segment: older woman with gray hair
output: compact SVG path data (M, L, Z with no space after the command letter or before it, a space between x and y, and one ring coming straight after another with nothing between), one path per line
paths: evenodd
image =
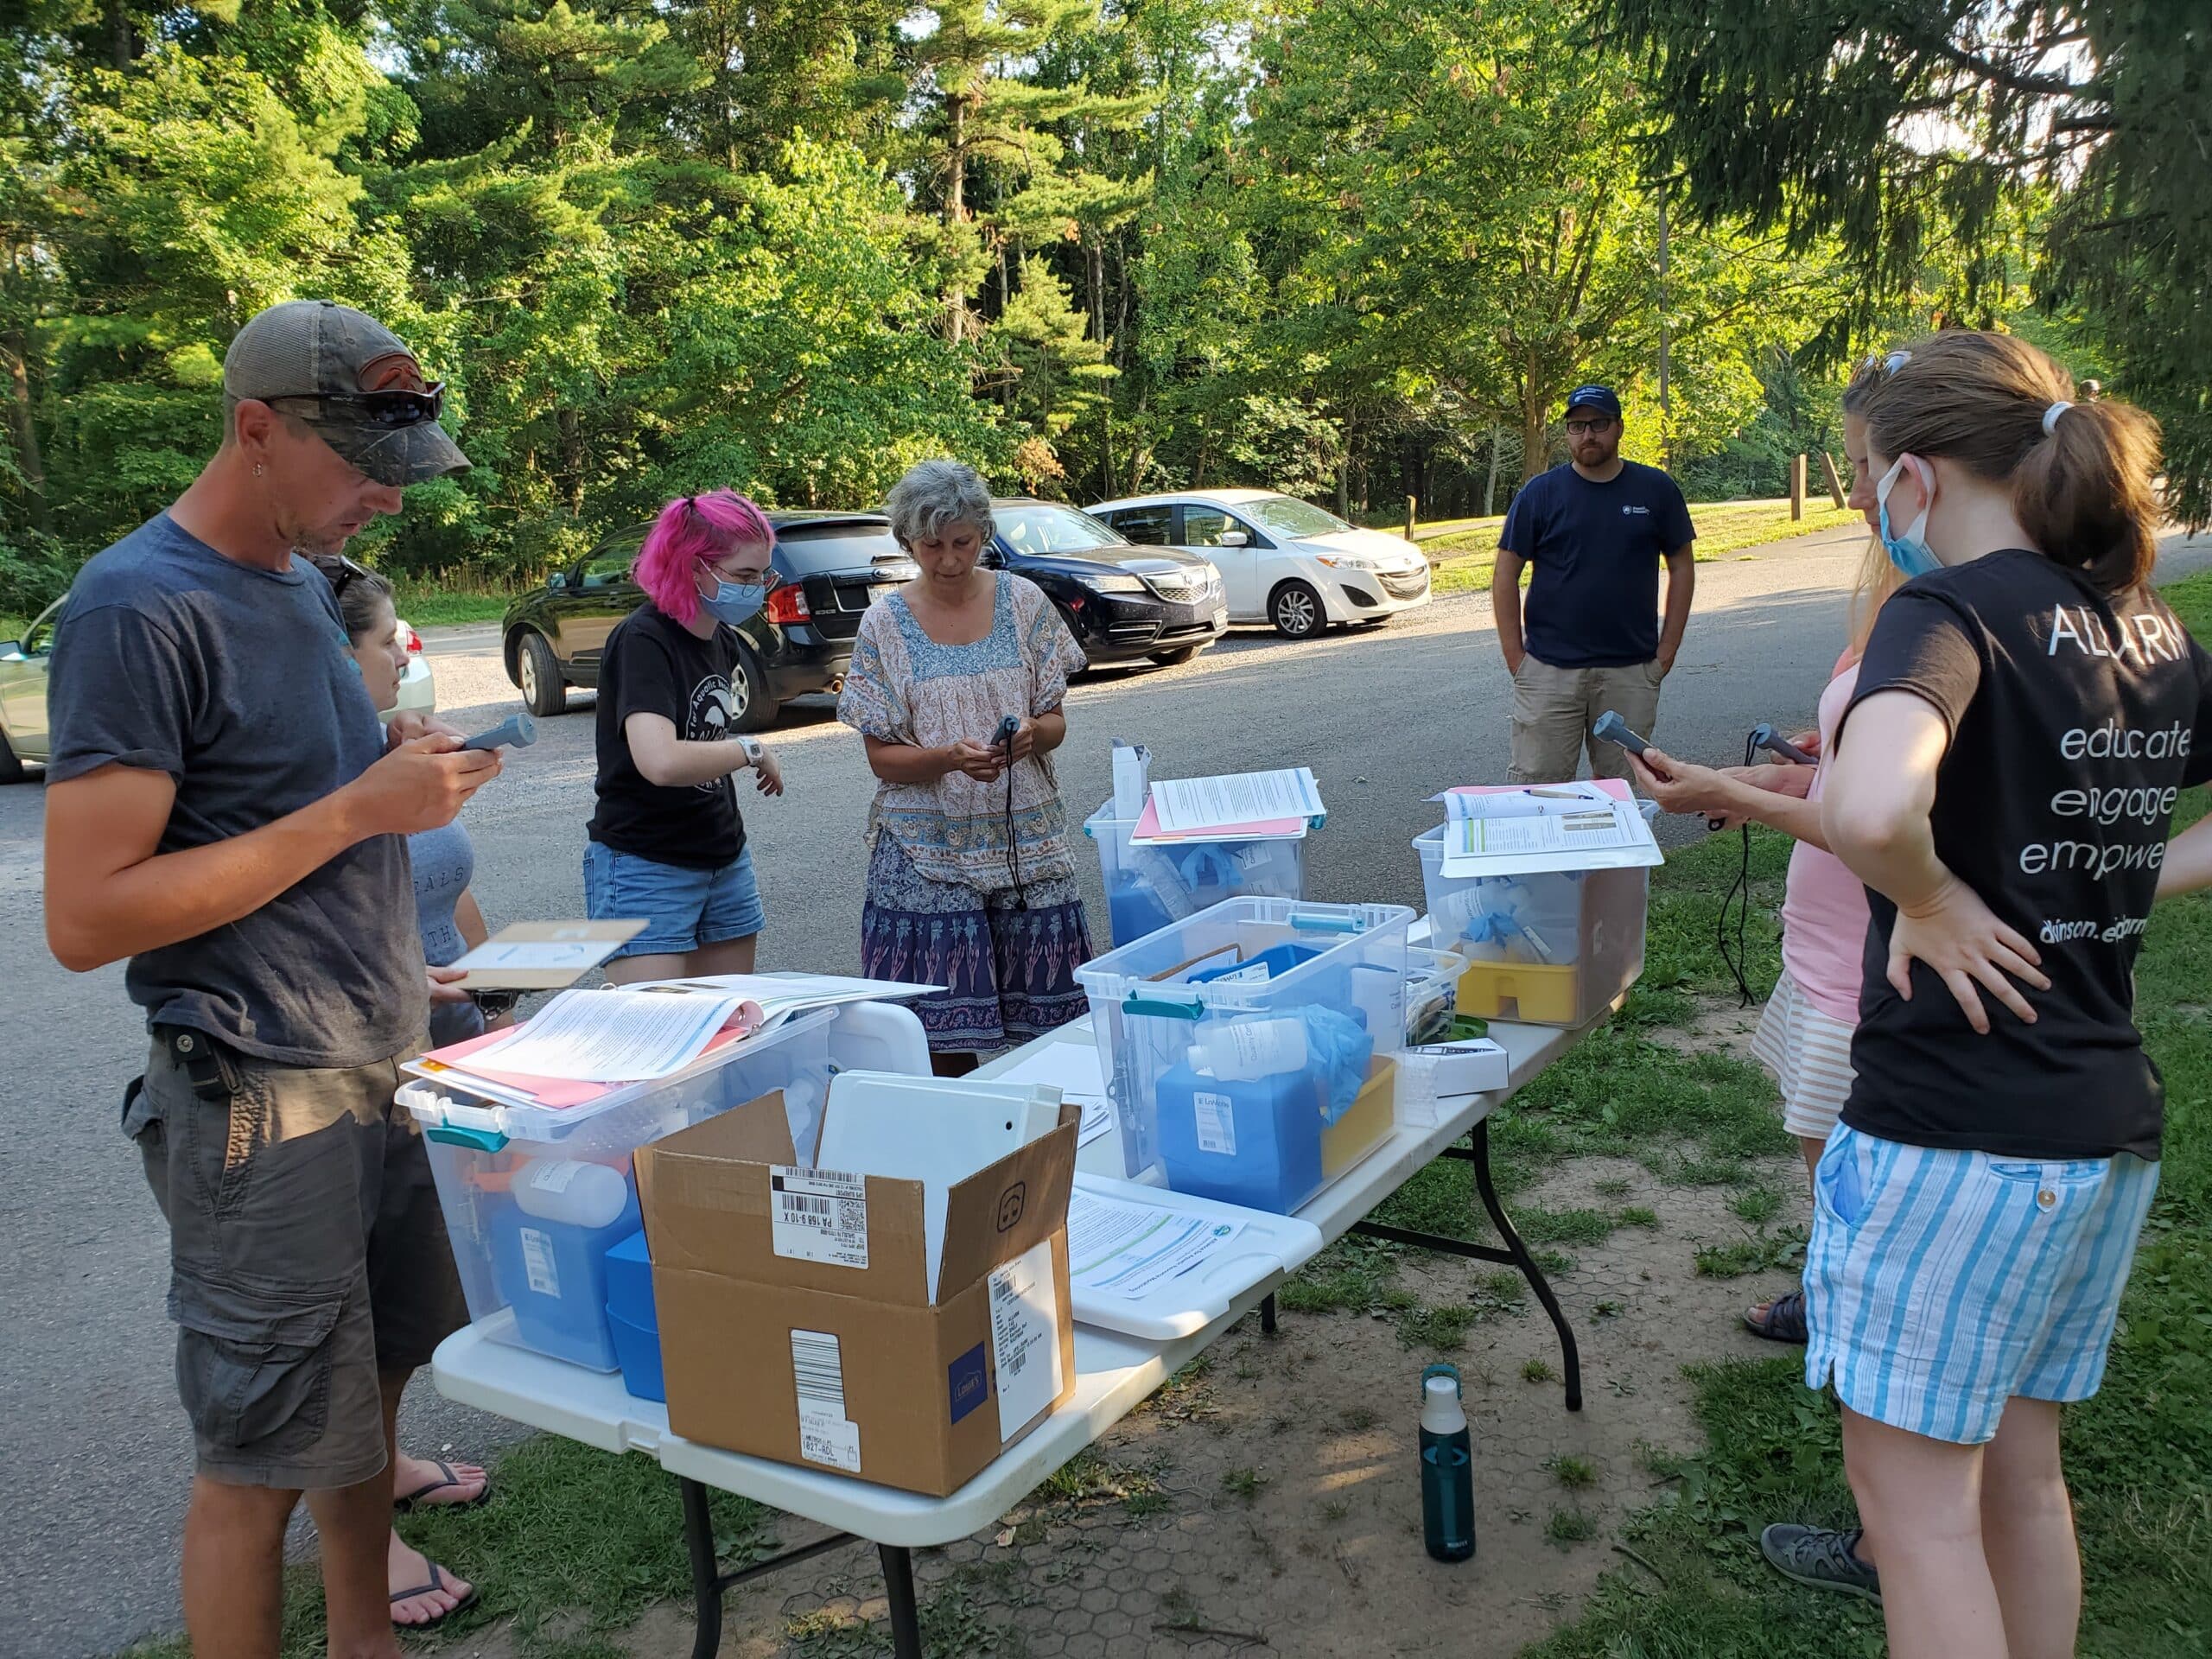
M1070 677L1085 660L1051 602L1027 579L978 566L995 530L988 493L974 469L938 459L918 463L891 490L886 505L895 537L919 564L921 575L873 605L862 620L838 705L839 719L863 734L870 766L880 780L866 832L870 857L862 922L863 971L870 976L948 987L917 1003L940 1075L972 1070L976 1054L1029 1039L1079 1016L1087 1001L1072 972L1092 955L1069 844L1067 819L1049 756L1067 734L1062 704Z

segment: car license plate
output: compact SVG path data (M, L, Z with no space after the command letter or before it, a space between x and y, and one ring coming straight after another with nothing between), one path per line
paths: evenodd
M1228 620L1228 613L1225 607L1215 609L1212 617L1212 627L1217 631L1226 628Z

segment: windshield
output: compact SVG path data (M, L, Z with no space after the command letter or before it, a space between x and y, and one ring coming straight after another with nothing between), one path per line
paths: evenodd
M1285 496L1274 496L1245 505L1267 529L1293 538L1323 536L1352 529L1346 522L1311 504Z
M1046 555L1082 552L1120 544L1120 538L1097 520L1073 508L1032 504L994 508L993 514L999 532L1015 550L1027 555Z

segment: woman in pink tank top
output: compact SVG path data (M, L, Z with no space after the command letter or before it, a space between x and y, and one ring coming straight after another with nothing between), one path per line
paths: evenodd
M1892 365L1878 358L1860 367L1843 396L1846 450L1854 479L1850 499L1873 532L1853 595L1850 639L1818 703L1817 730L1794 741L1819 756L1817 764L1711 769L1681 762L1656 749L1629 758L1638 785L1667 810L1732 823L1751 820L1779 830L1795 839L1783 908L1782 970L1753 1038L1752 1052L1775 1079L1783 1099L1785 1126L1798 1137L1809 1173L1816 1166L1852 1087L1851 1040L1857 1021L1869 911L1864 887L1828 849L1820 820L1828 748L1857 680L1859 659L1880 607L1902 581L1880 543L1873 482L1868 476L1865 407ZM1862 1529L1838 1530L1780 1522L1762 1533L1762 1551L1775 1567L1800 1583L1880 1599L1873 1551ZM1744 1321L1759 1337L1801 1344L1808 1339L1803 1292L1798 1288L1747 1310Z

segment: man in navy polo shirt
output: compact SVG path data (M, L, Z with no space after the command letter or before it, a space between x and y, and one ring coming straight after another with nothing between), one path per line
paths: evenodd
M1573 779L1586 743L1593 777L1626 778L1624 751L1590 734L1595 719L1610 708L1646 737L1656 726L1661 683L1673 665L1687 626L1694 588L1694 530L1681 492L1664 472L1620 458L1622 407L1612 388L1586 384L1570 393L1565 421L1571 461L1532 480L1516 497L1503 530L1491 589L1498 639L1515 683L1510 780L1525 785ZM1669 571L1664 621L1659 617L1658 571L1662 558ZM1520 580L1524 565L1531 568L1524 628Z

